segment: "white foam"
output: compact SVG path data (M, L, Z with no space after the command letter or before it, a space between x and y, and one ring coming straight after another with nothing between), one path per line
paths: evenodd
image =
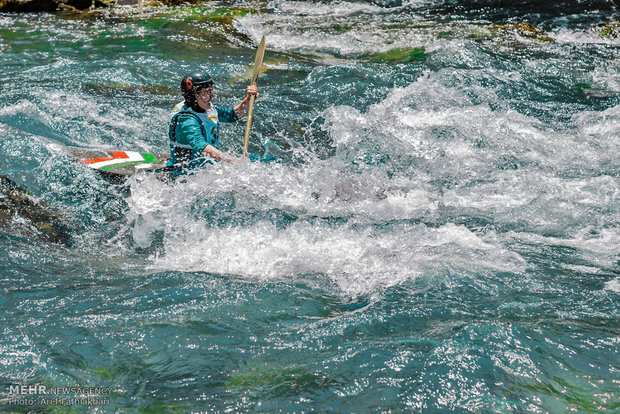
M411 28L394 28L386 27L381 16L393 12L395 8L387 9L365 3L338 2L327 4L292 2L274 3L275 12L270 14L249 14L235 20L235 24L240 31L246 32L257 42L265 34L268 48L272 50L293 51L315 54L328 53L334 55L344 55L380 52L395 48L419 47L424 44L428 50L434 49L434 35L429 36L428 31Z
M216 164L171 187L157 182L133 182L130 203L136 244L149 245L153 231L163 231L163 248L151 258L153 268L232 274L252 280L290 279L312 274L326 275L347 294L362 294L448 269L460 272L523 272L528 264L508 246L533 244L575 247L578 256L591 261L592 267L613 266L620 240L613 212L620 191L617 179L607 174L572 174L580 169L617 164L608 141L600 140L618 133L614 110L581 115L563 131L510 109L481 104L453 83L454 72L428 73L406 88L394 88L387 97L364 112L344 105L326 110L323 128L335 145L335 155L325 160L313 160L297 167L279 164ZM499 234L493 228L519 229ZM389 161L373 161L373 157L387 157ZM454 224L472 219L472 225Z
M620 277L616 277L605 284L605 289L609 290L616 293L620 293Z
M359 13L379 13L384 10L377 6L366 3L344 2L340 1L325 3L312 3L297 1L277 0L272 2L272 6L276 9L277 13L307 17L308 16L347 16Z
M602 27L596 27L588 30L578 31L565 28L559 28L552 31L550 35L554 40L561 43L582 44L601 44L620 45L620 38L609 38L601 36Z
M580 252L582 256L590 261L594 264L603 267L611 267L615 266L617 261L618 247L620 244L620 230L616 228L602 229L593 233L593 227L586 227L578 230L572 237L558 237L544 236L534 233L512 232L508 232L505 237L507 240L511 239L515 241L546 246L566 246L574 248Z
M450 225L434 229L421 225L415 226L405 225L393 227L386 231L359 230L350 225L334 228L322 223L296 222L284 229L279 229L273 224L262 222L248 227L206 228L203 223L193 222L187 231L172 231L166 235L165 255L153 258L152 268L239 275L252 280L284 280L316 274L327 275L344 292L351 295L365 294L410 280L428 271L440 271L447 268L475 272L491 270L519 271L523 268L518 256L493 246L463 227Z
M591 266L563 264L562 267L579 273L588 274L596 274L602 272L599 268Z
M480 272L491 270L522 271L523 263L519 256L502 249L493 233L476 234L464 227L451 224L435 227L403 221L391 222L395 218L401 220L423 215L433 215L423 190L389 189L378 198L374 192L352 187L336 190L338 179L329 182L315 180L321 168L310 172L282 166L239 166L217 165L171 187L150 179L133 182L130 203L134 242L143 247L149 246L155 231L164 231L164 249L151 257L153 269L193 271L235 275L253 280L282 280L316 274L327 276L348 295L365 294L412 279L430 270L455 269ZM266 218L251 219L247 224L214 225L219 215L260 215L265 212ZM297 217L295 221L282 225L273 224L268 212L279 211ZM334 225L329 217L351 217ZM327 190L330 196L316 198L316 193ZM225 205L218 211L218 203L223 200Z

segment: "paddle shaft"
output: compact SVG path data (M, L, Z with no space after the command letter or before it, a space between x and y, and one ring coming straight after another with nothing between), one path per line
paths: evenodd
M246 127L244 136L243 149L243 156L248 157L248 152L250 133L253 116L254 104L256 99L255 95L251 95L248 109Z

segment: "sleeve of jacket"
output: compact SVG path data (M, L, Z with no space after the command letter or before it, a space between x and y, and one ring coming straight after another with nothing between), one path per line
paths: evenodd
M230 108L215 106L216 109L218 113L218 117L220 122L229 123L236 122L239 118L234 111L234 108L230 107Z
M197 152L201 152L207 145L206 137L204 135L200 124L194 115L187 114L179 115L177 130L177 139L179 143L191 146L193 151Z

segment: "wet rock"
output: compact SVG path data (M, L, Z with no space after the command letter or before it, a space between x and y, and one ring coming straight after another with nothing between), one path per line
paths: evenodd
M58 7L58 3L52 0L0 0L0 12L48 12L55 11Z
M620 22L610 22L600 27L600 36L607 39L613 39L617 38L620 34Z
M527 23L521 23L519 24L510 24L494 25L491 29L491 31L498 34L503 33L511 33L515 34L524 38L546 42L551 42L554 40L545 33L545 32Z
M52 12L60 9L85 10L94 7L106 7L111 4L109 0L68 0L64 1L56 0L0 0L0 12Z
M58 10L85 10L93 8L109 7L117 4L117 0L32 0L0 0L0 12L19 12L23 13L32 12L52 12ZM130 0L133 2L128 4L138 4L138 0Z
M75 11L110 7L119 5L128 6L172 6L198 4L208 2L211 0L0 0L0 12L51 12L59 10L71 10ZM219 23L231 25L234 18L241 16L248 12L244 9L233 7L223 7L210 12L206 14L208 18Z
M7 177L0 175L0 232L8 235L25 237L47 242L68 244L70 239L68 220L59 213L37 200L24 189Z

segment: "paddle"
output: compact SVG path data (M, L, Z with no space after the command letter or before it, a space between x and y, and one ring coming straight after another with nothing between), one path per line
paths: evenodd
M257 49L254 64L254 70L252 80L251 78L250 86L257 86L257 80L263 60L265 49L265 36L263 36L259 45ZM244 138L243 149L243 156L248 157L248 151L250 131L253 117L253 112L255 100L255 96L251 94L250 101L248 111L247 120Z

